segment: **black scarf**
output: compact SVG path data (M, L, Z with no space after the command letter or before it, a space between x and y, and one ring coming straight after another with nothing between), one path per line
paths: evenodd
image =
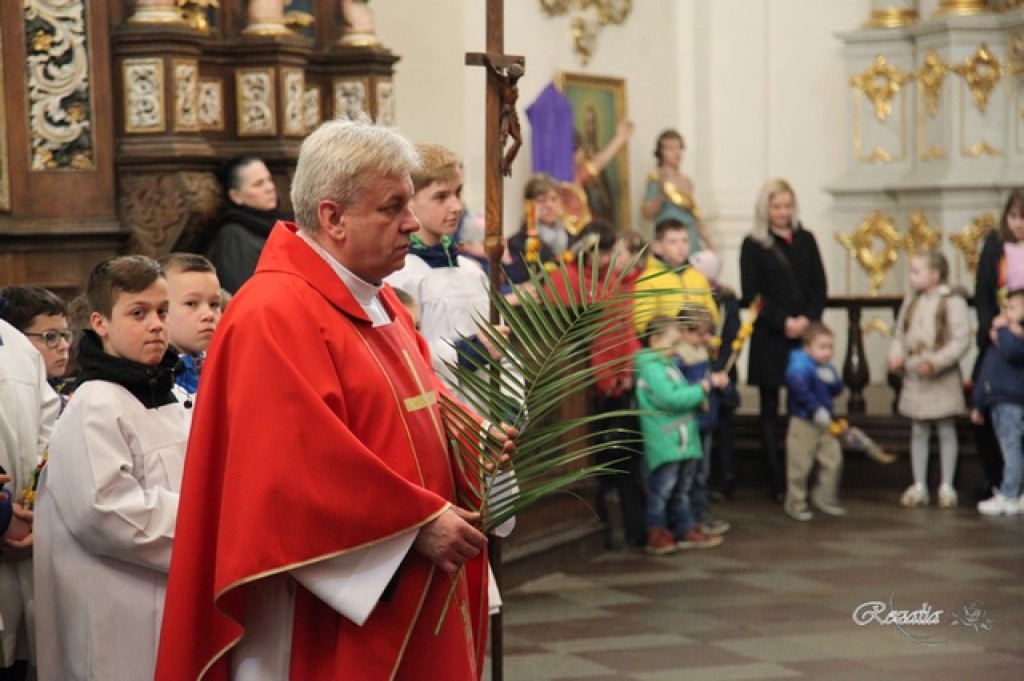
M453 240L447 236L442 237L438 244L428 246L414 234L411 238L411 253L419 257L432 268L458 267L458 252L457 247Z
M93 330L85 330L78 344L77 359L81 371L75 383L75 390L88 380L102 380L118 384L125 388L147 408L151 409L178 402L172 391L174 383L174 370L179 360L178 356L172 349L168 349L158 365L151 366L105 353L99 336Z
M230 202L226 202L217 221L218 226L231 223L237 224L253 234L264 239L268 238L273 227L276 222L286 217L275 209L267 211L253 208Z

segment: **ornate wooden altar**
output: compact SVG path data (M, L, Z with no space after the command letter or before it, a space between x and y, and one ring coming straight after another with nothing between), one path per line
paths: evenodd
M190 241L216 209L220 195L213 171L220 160L241 152L263 156L274 175L284 202L301 139L325 117L366 116L390 125L396 116L392 66L399 58L377 41L367 6L350 0L292 0L285 13L285 0L123 0L110 2L26 0L0 5L0 284L35 283L66 292L77 290L95 261L123 252L142 252L155 257Z

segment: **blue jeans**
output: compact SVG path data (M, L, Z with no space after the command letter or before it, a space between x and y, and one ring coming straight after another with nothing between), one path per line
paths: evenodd
M993 426L1001 448L1004 462L1003 477L999 492L1006 498L1015 498L1021 494L1022 464L1022 438L1024 438L1024 406L1010 403L1003 403L992 406L991 415Z
M682 538L695 524L690 509L690 496L700 459L690 459L679 462L664 463L648 473L647 483L648 491L646 520L648 529L659 528L670 529L676 538Z

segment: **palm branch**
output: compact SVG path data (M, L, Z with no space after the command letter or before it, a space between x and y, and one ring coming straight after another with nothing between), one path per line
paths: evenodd
M496 350L497 357L463 354L448 366L456 380L462 402L443 396L440 409L455 452L459 472L479 494L459 499L461 504L480 513L482 529L487 533L549 495L565 491L581 481L598 475L619 473L617 460L594 464L597 453L642 442L639 432L602 426L602 422L642 413L638 410L626 409L569 418L553 418L566 397L591 388L600 372L620 370L633 362L629 355L594 364L590 349L591 343L604 337L606 350L631 341L632 310L638 299L680 292L678 288L649 289L638 292L624 284L624 279L646 256L642 251L631 258L624 269L615 268L615 258L605 274L579 267L573 275L561 260L550 270L541 267L530 272L531 289L516 286L512 301L499 291L490 291L491 302L510 334L506 336L484 320L478 320L481 333ZM481 417L493 423L510 423L518 432L516 453L511 464L514 476L493 473L503 466L503 444L479 425ZM607 341L606 331L614 324L629 325L619 341ZM565 283L567 303L554 294L556 277ZM455 581L438 624L439 631L455 588ZM593 246L593 261L597 261L598 249Z
M620 370L631 363L631 356L593 364L589 345L607 333L610 324L630 324L633 305L639 298L680 291L663 288L637 292L623 284L624 276L636 266L643 254L636 254L620 272L612 265L606 273L580 268L573 273L560 260L552 271L541 267L529 273L532 289L516 287L512 301L500 292L491 291L491 301L510 333L508 337L481 319L480 332L496 350L500 359L475 354L449 366L456 378L462 403L445 397L441 410L452 439L460 471L481 493L479 498L460 500L481 514L483 530L489 531L549 495L568 489L582 480L599 475L617 473L616 462L592 463L600 452L640 442L639 433L601 426L614 418L639 414L638 410L623 410L565 418L553 418L566 398L594 385L600 372ZM517 450L511 463L515 476L495 476L490 472L501 466L502 443L479 430L480 416L494 423L507 422L518 430ZM557 278L566 283L568 302L563 302L553 292ZM611 349L617 342L608 340L603 347Z

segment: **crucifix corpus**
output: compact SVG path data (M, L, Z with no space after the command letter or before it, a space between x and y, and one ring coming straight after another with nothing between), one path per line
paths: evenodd
M486 15L486 51L466 53L466 65L485 66L487 74L486 98L485 181L485 247L490 264L490 283L493 291L501 287L501 259L503 252L503 177L511 174L511 165L522 144L521 130L516 105L518 98L518 81L525 73L525 57L504 54L503 25L504 0L487 0ZM497 310L491 305L490 322L497 323ZM510 137L513 145L505 150Z
M504 0L486 0L486 51L466 53L466 65L485 67L487 75L485 115L486 119L485 163L485 248L490 265L490 284L492 292L499 290L502 283L501 259L504 251L502 218L503 214L503 178L511 173L511 165L522 143L520 126L516 106L518 95L517 81L525 74L525 57L504 54ZM491 617L491 681L503 681L503 642L501 612ZM499 588L501 583L501 561L500 542L493 536L489 543L492 568ZM489 313L490 323L499 323L498 311L492 301ZM513 145L505 150L510 137Z

